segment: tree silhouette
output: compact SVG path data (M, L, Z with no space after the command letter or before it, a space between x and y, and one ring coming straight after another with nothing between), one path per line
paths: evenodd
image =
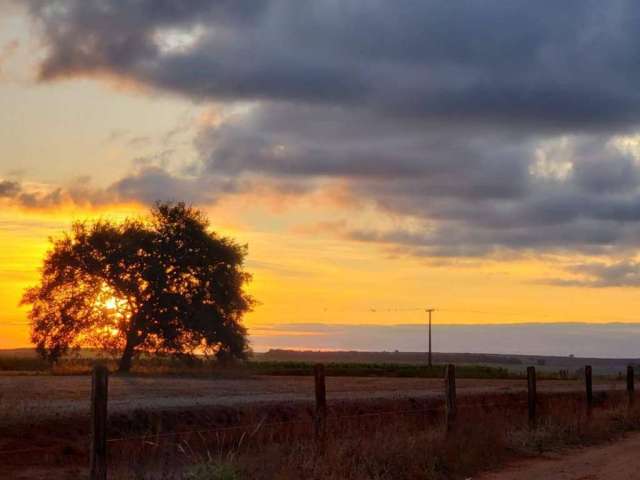
M198 349L221 358L245 358L248 349L246 331L241 322L243 314L251 308L253 302L243 289L251 276L242 269L247 247L208 231L208 221L201 212L182 203L158 203L145 219L128 219L120 223L105 221L75 223L70 233L52 243L52 249L46 254L40 284L25 291L21 304L30 305L31 337L41 355L53 362L69 351L81 347L96 347L120 354L119 371L129 371L135 356L142 351L191 357Z

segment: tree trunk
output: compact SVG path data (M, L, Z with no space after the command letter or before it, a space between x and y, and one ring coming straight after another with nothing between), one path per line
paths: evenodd
M132 366L132 362L135 348L134 343L131 338L127 338L127 342L119 363L118 371L125 373L129 372Z

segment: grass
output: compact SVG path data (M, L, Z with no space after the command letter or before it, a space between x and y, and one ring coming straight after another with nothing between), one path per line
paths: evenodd
M202 463L186 468L182 476L184 480L239 480L240 477L237 468L231 464L223 462L212 462Z
M36 357L10 357L0 356L0 371L33 372L43 372L49 369L49 364L40 358Z
M528 426L525 400L521 395L483 394L460 398L458 422L454 430L447 435L442 424L442 405L438 401L414 404L408 401L386 400L382 403L352 402L348 408L335 402L330 405L325 448L321 450L314 440L310 409L280 406L269 413L267 406L253 407L248 412L157 412L137 411L111 419L110 437L123 439L109 443L110 478L121 480L286 480L290 479L399 480L425 480L466 479L484 470L499 468L510 460L618 439L627 432L640 430L640 405L632 409L627 409L622 392L605 394L599 391L592 416L586 414L582 394L541 395L539 399L540 418L535 430ZM45 456L39 454L37 462L47 465L49 478L77 478L85 476L87 432L71 432L69 425L61 421L59 428L49 425L39 426L45 435L37 445L52 447L48 437L58 437L63 430L66 439ZM26 455L23 465L34 466L34 455ZM72 476L57 474L57 469L75 469ZM247 425L237 429L217 428L231 425ZM20 458L12 457L11 462L19 462Z
M495 469L516 458L534 456L548 452L560 452L570 447L592 445L620 438L625 432L640 430L640 408L629 410L615 398L610 398L590 416L586 415L581 401L574 398L558 398L542 404L543 415L535 429L528 427L525 411L516 404L489 410L479 402L461 409L456 428L447 435L437 416L400 415L391 417L358 417L329 421L328 436L324 449L320 450L309 430L293 429L285 426L248 432L236 437L227 437L223 443L219 437L182 439L172 451L170 445L157 444L149 450L135 452L127 447L128 458L140 468L134 476L124 465L113 478L125 480L149 480L159 478L170 480L283 480L304 479L385 480L430 480L465 479L489 469Z
M136 360L132 370L133 374L154 375L230 376L263 375L281 375L308 376L313 374L313 363L298 361L248 361L230 365L220 365L214 360L197 359L185 360L168 357L147 357ZM325 371L328 376L397 377L442 378L444 371L444 365L429 366L416 364L388 363L333 362L325 364ZM96 358L65 358L53 366L38 357L0 357L0 372L17 372L61 375L88 374L97 360ZM516 376L504 368L480 365L458 365L456 374L461 378L490 379L512 378ZM117 362L113 359L102 359L113 372L117 369Z
M333 362L325 364L325 374L329 376L396 377L443 378L445 365L435 365L431 367L424 365L393 363L354 363ZM313 375L313 364L309 362L283 361L261 361L259 362L249 362L246 367L255 374L278 375ZM464 378L487 379L492 378L511 378L509 371L503 368L478 365L460 365L456 367L457 377Z

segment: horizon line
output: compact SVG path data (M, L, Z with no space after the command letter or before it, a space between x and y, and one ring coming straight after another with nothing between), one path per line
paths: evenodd
M605 325L640 325L640 318L639 320L621 321L596 321L592 322L584 321L559 321L539 322L525 321L527 322L473 323L444 323L432 322L432 327L441 326L459 327L474 326L480 327L493 326L520 326L531 325L535 326L554 325L586 325L590 326ZM398 327L421 326L426 326L428 322L423 322L389 324L375 323L334 323L312 322L267 323L251 327L246 328L253 329L268 327L287 326L293 325L298 326L327 326L338 327L342 326L357 327L365 327L369 326L382 327Z

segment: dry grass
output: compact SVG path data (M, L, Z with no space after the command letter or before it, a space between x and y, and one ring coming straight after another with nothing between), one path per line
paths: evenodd
M519 406L492 408L481 406L482 402L461 409L456 429L448 435L439 420L439 413L386 416L355 416L329 421L326 447L321 451L313 440L309 426L301 424L259 428L249 431L212 436L187 437L172 443L159 440L134 454L127 448L128 462L121 463L113 478L142 480L151 479L217 480L264 479L292 480L296 479L407 480L411 479L438 480L467 478L481 471L499 467L511 459L579 446L596 444L618 438L628 431L640 429L640 408L627 409L619 397L601 400L602 404L588 416L580 399L555 398L542 402L543 413L535 429L526 422L526 412Z
M582 395L543 395L539 403L540 417L536 428L530 428L522 395L484 395L462 397L457 425L451 434L446 434L441 422L442 414L438 404L420 403L411 404L388 401L381 404L354 402L348 406L332 404L327 426L327 441L322 451L314 440L310 410L291 407L274 409L267 418L267 409L255 407L250 411L219 411L215 417L202 414L148 414L142 411L113 419L112 436L130 438L110 443L110 479L133 480L232 480L265 479L406 480L413 479L436 480L468 478L483 470L498 468L509 460L614 440L629 431L640 430L640 406L628 409L623 395L598 393L593 413L587 416ZM43 476L34 475L28 478L77 478L86 475L86 437L83 433L72 437L77 439L49 454L47 467L40 465ZM34 456L29 454L22 465L33 467ZM251 425L245 428L227 428L234 425ZM402 414L391 414L392 410L403 410ZM210 432L209 426L222 427Z

